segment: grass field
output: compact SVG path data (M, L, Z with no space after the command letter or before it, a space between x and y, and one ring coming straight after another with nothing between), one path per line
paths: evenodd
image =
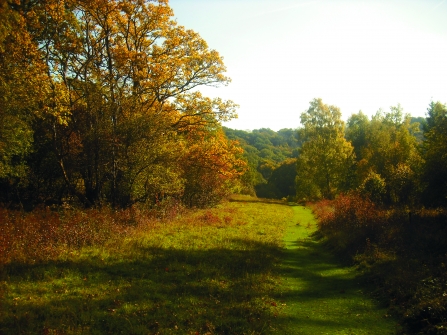
M3 264L0 270L0 334L224 334L387 334L393 330L394 325L374 303L361 293L355 280L353 270L343 268L308 235L316 228L311 212L302 208L254 201L246 198L239 198L234 202L229 202L212 209L184 213L169 221L152 220L98 245L71 246L43 260L17 259Z
M48 261L35 262L14 262L4 265L1 270L0 299L0 334L260 334L269 332L277 310L271 303L277 279L273 272L278 259L285 223L292 214L289 210L278 210L278 205L234 202L217 208L185 214L169 222L151 222L137 231L98 247L92 246L79 249L72 248Z

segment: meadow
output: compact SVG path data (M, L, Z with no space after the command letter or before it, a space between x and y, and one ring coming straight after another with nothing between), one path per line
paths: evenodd
M251 334L393 334L397 325L357 281L355 268L344 266L317 241L315 235L317 224L310 209L299 206L289 206L280 201L268 201L239 196L210 209L188 210L171 205L154 211L122 210L66 210L58 212L45 209L29 213L2 211L2 261L0 269L0 334Z
M272 330L272 322L278 314L279 306L273 299L277 277L274 272L280 254L284 225L293 214L288 206L280 206L286 210L277 210L278 205L243 202L229 202L212 209L193 211L171 211L163 217L135 211L112 212L91 210L59 213L48 210L36 211L30 214L2 212L2 260L0 276L0 334L263 334Z
M282 281L278 288L280 299L287 306L278 320L279 334L304 334L308 335L319 334L353 334L358 335L375 334L386 335L398 333L401 329L396 319L390 315L385 305L371 295L373 287L360 282L358 277L359 273L355 267L342 264L338 258L321 242L316 234L318 223L310 209L302 206L294 206L295 219L287 225L284 237L285 247L280 267L280 277Z

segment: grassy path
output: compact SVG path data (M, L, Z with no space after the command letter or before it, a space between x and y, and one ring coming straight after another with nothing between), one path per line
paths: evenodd
M283 260L281 266L281 274L284 279L284 284L278 300L285 306L282 315L279 319L281 334L394 334L396 330L396 321L386 317L386 310L378 307L376 303L364 294L355 277L355 269L340 266L334 257L324 250L320 243L311 237L316 228L316 223L310 210L297 205L294 209L294 218L288 225L285 236L285 248Z

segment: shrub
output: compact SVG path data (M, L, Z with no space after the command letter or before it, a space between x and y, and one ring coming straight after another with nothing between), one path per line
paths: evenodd
M365 196L370 198L376 203L382 203L384 197L386 193L386 184L385 179L378 174L372 171L370 171L360 187L360 192Z
M350 256L359 252L363 252L366 248L376 241L379 233L380 226L383 222L383 212L379 211L371 200L363 197L357 193L353 193L346 195L340 195L334 200L330 202L326 201L320 202L312 206L319 220L319 232L325 236L328 244L338 252L346 256Z
M363 272L365 280L373 284L377 295L387 300L391 311L397 313L402 320L402 324L406 334L447 334L447 229L447 211L443 209L430 210L424 209L410 212L399 208L380 209L367 198L355 193L341 195L331 202L325 201L311 205L319 220L319 233L339 254L356 263Z

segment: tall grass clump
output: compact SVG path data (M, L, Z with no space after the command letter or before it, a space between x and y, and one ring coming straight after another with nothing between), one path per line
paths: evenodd
M319 234L332 249L348 260L355 262L366 280L374 286L374 294L386 300L391 311L401 317L405 334L447 334L447 211L443 209L428 209L412 210L397 208L380 208L371 201L355 193L341 195L332 201L310 204L319 219Z
M87 246L101 246L115 238L124 236L135 230L136 226L147 220L138 210L132 209L117 211L106 209L73 210L55 211L48 208L36 209L29 213L7 210L0 207L0 267L12 263L33 264L53 260L62 254L71 252Z

